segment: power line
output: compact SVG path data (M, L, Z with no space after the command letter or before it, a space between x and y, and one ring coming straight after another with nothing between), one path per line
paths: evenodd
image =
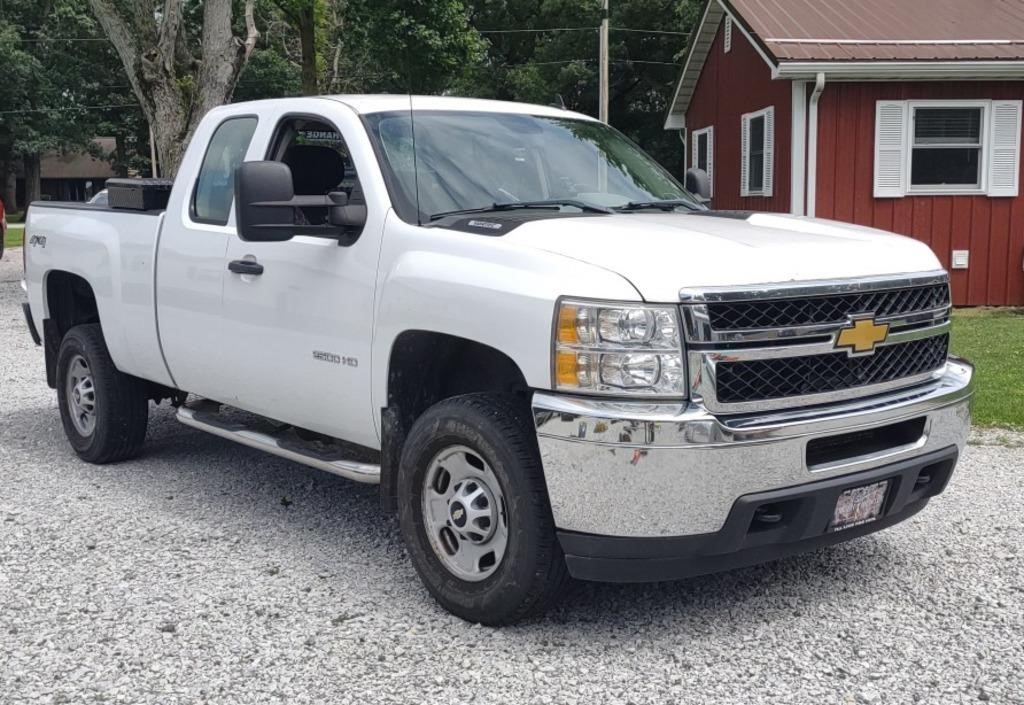
M107 37L97 38L59 38L19 38L18 41L22 43L49 43L66 42L70 43L77 42L107 42L111 41Z
M609 28L614 31L618 31L634 33L654 34L658 34L680 36L689 36L688 32L671 31L663 30L632 29L630 28L614 27Z
M621 59L623 60L613 60L612 63L630 63L635 64L658 65L673 66L678 67L682 65L671 62L652 61L644 60Z
M578 63L595 63L597 60L593 58L577 58L579 59L537 62L528 62L508 64L504 64L505 67L534 66L555 65ZM644 60L620 59L612 59L609 63L620 64L631 64L660 65L680 67L679 63Z
M526 33L563 32L586 31L597 31L599 27L554 27L556 28L516 29L477 30L479 34L503 34Z
M129 104L119 104L92 106L82 106L55 108L27 109L0 111L0 115L13 114L23 114L40 113L59 112L82 111L99 110L119 108L140 107L137 103L131 103Z

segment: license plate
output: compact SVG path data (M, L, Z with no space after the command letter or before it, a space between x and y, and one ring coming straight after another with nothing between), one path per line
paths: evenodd
M837 501L829 531L836 532L871 522L877 519L881 514L888 487L890 481L886 480L869 485L848 489L841 494Z

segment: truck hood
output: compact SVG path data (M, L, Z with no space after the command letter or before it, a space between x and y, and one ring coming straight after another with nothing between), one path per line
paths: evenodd
M503 238L531 247L577 259L618 273L630 281L648 302L677 302L680 289L716 286L737 286L862 277L940 270L942 266L928 246L916 240L875 229L838 222L780 214L725 212L714 215L697 215L678 213L634 214L587 218L557 218L523 223Z

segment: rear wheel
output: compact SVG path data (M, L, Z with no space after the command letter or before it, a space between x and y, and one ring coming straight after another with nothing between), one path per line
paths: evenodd
M449 611L469 621L496 625L512 623L542 611L564 588L568 580L564 559L555 532L534 432L526 407L511 398L493 395L467 395L442 401L423 414L413 425L403 451L398 480L399 518L403 536L417 571L430 593Z
M57 364L57 392L62 421L66 435L75 452L84 460L94 463L107 463L127 459L137 454L144 442L148 418L148 397L146 385L142 380L119 372L113 364L98 324L74 326L65 336L60 347Z

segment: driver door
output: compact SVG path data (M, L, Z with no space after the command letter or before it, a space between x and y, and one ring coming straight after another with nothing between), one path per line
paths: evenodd
M284 242L245 242L235 234L228 241L224 274L222 335L227 350L232 350L234 363L225 372L237 397L230 404L264 416L335 437L373 447L377 444L370 393L370 347L372 335L374 287L384 214L369 198L367 222L355 244L343 248L337 240L301 235ZM285 162L292 170L296 196L312 196L360 188L359 173L370 168L371 149L360 124L340 108L334 112L279 116L266 159ZM304 208L296 213L296 224L321 224L326 222L326 208Z

